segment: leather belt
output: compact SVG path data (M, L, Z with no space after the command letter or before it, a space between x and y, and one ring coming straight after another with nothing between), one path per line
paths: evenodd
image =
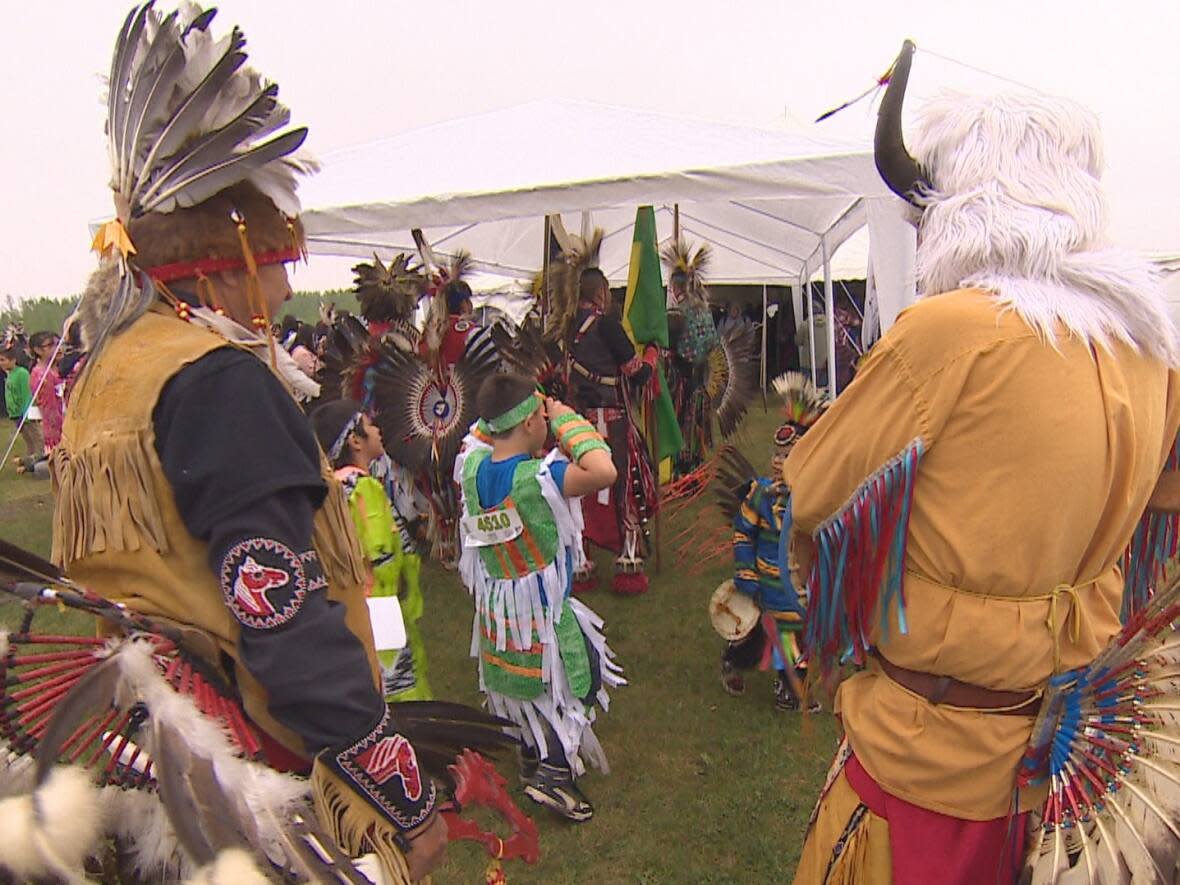
M975 709L1001 715L1034 716L1039 712L1042 696L1038 691L1009 691L988 689L949 677L914 671L891 663L875 649L872 653L887 677L908 690L924 698L933 704Z

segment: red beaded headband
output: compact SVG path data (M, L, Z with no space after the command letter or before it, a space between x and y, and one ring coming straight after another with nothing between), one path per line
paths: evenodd
M247 268L244 258L206 258L193 261L172 263L147 269L146 273L156 281L166 283L182 279L193 278L212 273L230 270L241 270ZM293 246L283 249L259 253L254 256L256 265L261 266L300 260L303 256L302 249Z

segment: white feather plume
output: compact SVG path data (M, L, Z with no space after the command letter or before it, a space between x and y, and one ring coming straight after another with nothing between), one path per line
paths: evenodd
M968 285L988 289L1050 343L1063 333L1105 348L1119 340L1175 366L1180 366L1180 337L1170 318L1160 280L1147 262L1132 254L1106 246L1107 215L1100 179L1103 166L1098 119L1075 103L1029 92L980 97L947 92L924 105L911 146L934 186L924 196L917 259L921 292L935 294Z
M246 64L245 38L237 28L218 38L210 28L214 10L204 11L194 3L184 3L178 11L166 16L149 4L132 10L118 36L107 86L107 135L117 209L123 220L149 212L165 213L202 202L232 184L247 180L256 183L287 215L296 216L300 207L296 190L299 176L316 170L314 160L299 152L307 129L289 129L290 111L277 100L277 88Z
M200 869L195 875L188 879L186 885L268 885L271 881L258 867L250 855L240 850L230 849L220 854L214 863Z
M82 769L62 766L34 793L9 797L0 801L0 865L22 881L52 876L70 883L86 882L82 867L85 859L96 850L103 831L103 807L87 773Z

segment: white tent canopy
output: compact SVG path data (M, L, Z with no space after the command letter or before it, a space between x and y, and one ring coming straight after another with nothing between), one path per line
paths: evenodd
M374 249L412 249L411 228L422 228L431 244L445 253L461 247L471 252L482 270L523 277L539 269L544 214L592 212L592 223L607 230L602 266L616 278L625 273L635 206L654 204L670 225L672 204L680 204L682 225L688 237L713 243L717 252L712 278L719 282L795 283L817 272L821 262L820 239L826 237L830 253L866 220L866 205L874 198L894 203L875 172L868 144L707 122L580 101L545 100L414 130L327 156L324 171L303 188L309 246L314 254L368 257ZM863 257L849 274L864 274ZM566 222L576 231L582 223L576 216Z
M885 326L912 297L912 235L907 235L897 200L879 180L868 143L822 139L798 134L714 123L579 101L545 100L407 132L325 157L325 169L304 188L304 222L311 254L365 258L415 249L410 231L418 227L438 253L471 252L476 270L522 279L538 271L543 256L545 214L567 213L562 221L571 232L602 226L605 233L600 265L614 283L626 279L636 206L654 204L661 241L672 235L673 207L678 205L682 232L689 241L714 246L709 279L721 283L771 283L797 285L811 278L854 232L868 223L874 278ZM854 256L842 276L865 276L865 255Z

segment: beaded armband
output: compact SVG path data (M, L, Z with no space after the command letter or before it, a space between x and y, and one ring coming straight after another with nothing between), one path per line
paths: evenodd
M600 449L610 452L610 448L599 433L586 419L575 413L566 413L553 420L551 426L558 443L562 450L576 463L588 452Z

